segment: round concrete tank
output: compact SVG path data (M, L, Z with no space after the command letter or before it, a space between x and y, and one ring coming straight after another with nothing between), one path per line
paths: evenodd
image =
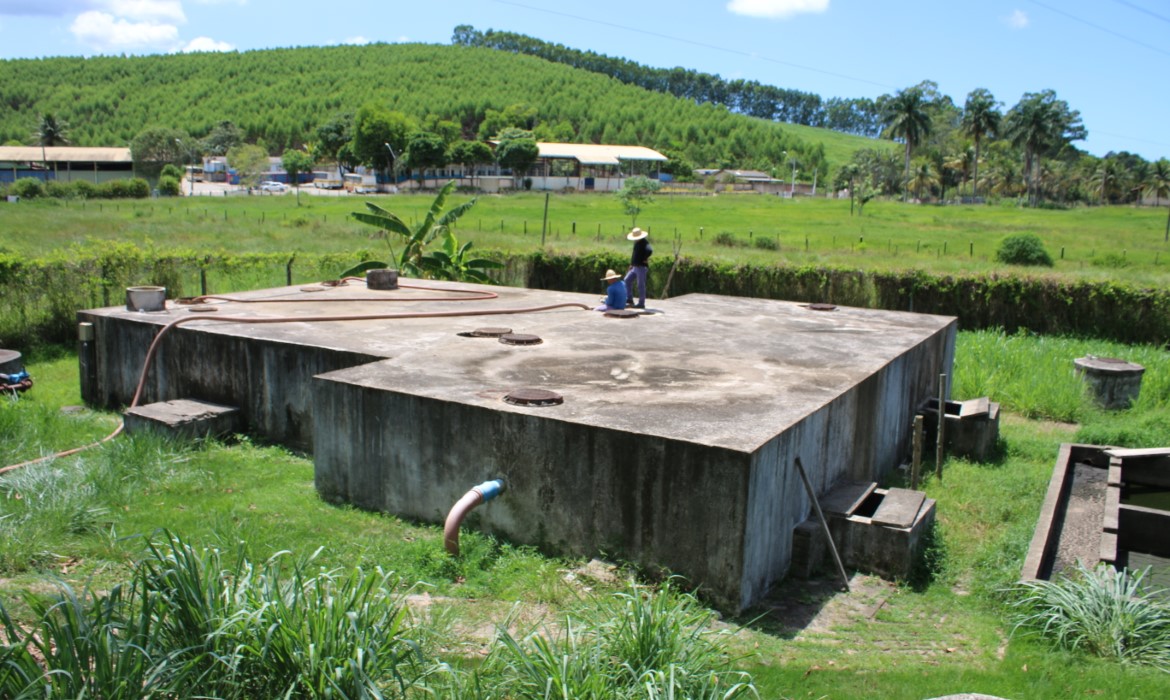
M1096 357L1091 355L1074 360L1075 371L1086 382L1097 404L1106 409L1127 409L1139 396L1144 367L1121 359Z
M134 311L147 312L160 311L165 310L166 288L161 286L136 286L126 288L126 307L128 311Z
M22 354L16 351L4 349L0 349L0 374L13 374L23 371L23 366L21 362Z

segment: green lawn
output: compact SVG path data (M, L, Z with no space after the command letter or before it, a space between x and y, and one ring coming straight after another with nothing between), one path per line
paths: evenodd
M650 229L657 256L669 256L676 234L684 256L731 262L827 266L879 270L916 268L944 274L980 273L1017 274L1022 270L995 262L995 250L1004 235L1026 232L1038 235L1057 264L1052 269L1028 269L1024 274L1050 274L1086 280L1123 280L1145 286L1167 284L1170 265L1170 243L1165 242L1165 208L1103 207L1051 210L1001 206L935 206L873 200L860 215L850 216L850 201L724 194L716 196L660 195L639 215L638 226ZM92 243L123 241L145 246L240 252L320 253L369 250L383 255L385 246L372 229L349 218L348 213L364 209L365 197L326 197L304 194L298 207L294 196L174 198L139 202L29 202L0 206L0 251L26 256ZM624 234L632 224L612 194L555 194L549 198L549 221L543 235L544 247L559 252L627 251ZM545 196L541 193L479 196L478 203L461 221L458 234L479 249L518 252L541 248ZM421 216L433 197L425 195L378 196L373 200L409 221ZM763 249L760 238L775 240L778 249ZM716 245L718 234L735 245ZM454 195L452 203L466 202L466 195Z

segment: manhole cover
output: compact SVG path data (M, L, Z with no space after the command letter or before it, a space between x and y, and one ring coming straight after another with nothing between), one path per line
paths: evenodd
M543 342L539 336L527 334L508 333L499 336L499 342L511 345L535 345Z
M548 406L563 404L563 397L559 394L549 390L528 388L514 390L508 393L504 398L505 402L513 405L534 406Z
M305 292L319 292L324 291L324 287L315 285L309 286L304 286L300 288L300 291Z
M196 312L201 313L214 312L219 311L217 307L210 305L198 305L189 307L189 312Z
M486 327L476 329L469 334L473 337L494 337L498 338L512 333L512 329L504 327Z
M604 312L607 317L625 318L633 318L641 315L639 311L632 309L617 309Z
M837 309L837 305L826 303L810 303L807 308L811 310L818 311L832 311Z

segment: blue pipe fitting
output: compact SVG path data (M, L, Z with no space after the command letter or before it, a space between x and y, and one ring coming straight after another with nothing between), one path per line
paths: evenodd
M472 489L480 494L484 502L488 502L502 493L505 487L504 481L499 479L484 482Z

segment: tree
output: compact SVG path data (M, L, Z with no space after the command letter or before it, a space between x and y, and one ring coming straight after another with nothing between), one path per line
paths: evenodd
M131 143L131 152L135 172L149 179L156 179L165 165L184 163L188 157L189 147L193 142L190 136L184 131L168 127L149 127L139 133Z
M932 125L922 90L917 87L901 90L893 97L883 102L882 119L889 137L902 139L905 145L905 182L910 180L910 160L913 149L930 134Z
M644 207L653 202L653 197L661 187L661 182L642 176L634 176L626 179L615 195L622 204L626 214L632 217L631 226L636 226L636 219Z
M244 135L238 127L230 120L222 120L201 140L201 145L204 152L213 156L225 156L233 148L245 142Z
M418 173L420 188L425 185L425 169L430 168L440 169L447 164L447 149L446 144L441 136L430 132L420 131L415 133L409 138L405 160L408 167Z
M58 120L52 113L46 113L41 116L34 135L35 140L42 148L43 167L47 170L47 162L46 147L52 147L68 144L68 126L64 121Z
M282 156L282 164L288 175L291 183L296 187L297 197L297 205L299 206L300 175L307 172L311 172L315 164L315 160L311 154L304 150L287 150Z
M1037 173L1041 159L1045 156L1054 154L1074 140L1084 139L1087 135L1078 111L1070 109L1065 101L1057 99L1054 91L1046 90L1039 93L1026 93L1017 105L1010 110L1005 118L1004 130L1011 143L1024 151L1024 173L1030 204L1035 204L1037 199Z
M922 200L922 190L926 188L928 196L932 188L938 185L940 180L930 162L926 160L918 160L917 165L914 170L911 178L907 183L908 189L912 189L916 199Z
M995 100L991 92L983 88L979 88L969 93L964 108L962 120L962 126L964 133L971 137L974 143L973 181L974 185L972 196L977 198L978 176L978 170L981 142L984 137L992 138L997 135L1001 127L1002 116L998 108L1001 103Z
M387 108L372 104L367 104L359 109L354 120L352 147L354 155L359 162L369 167L386 172L397 171L400 160L406 153L409 135L418 129L414 121L401 112L392 111Z
M235 169L240 179L241 184L249 188L255 187L269 169L269 162L267 154L263 149L256 145L244 144L235 147L228 152L227 159L230 166Z
M446 200L456 186L453 180L439 190L427 213L413 230L398 216L371 202L366 202L367 212L354 212L350 215L362 223L374 226L389 234L395 234L402 239L403 249L396 257L391 236L385 237L392 257L401 273L412 276L422 276L425 270L436 265L442 266L440 261L424 260L426 247L436 238L441 235L447 238L454 223L476 203L475 198L451 209L446 209ZM342 273L341 277L361 274L368 270L390 267L387 261L364 261ZM469 246L463 246L464 252Z
M1153 195L1155 199L1155 206L1159 206L1161 197L1170 197L1170 160L1163 158L1153 164L1148 175L1144 192L1146 196ZM1170 207L1168 213L1164 241L1170 241Z
M317 127L316 134L319 152L335 160L338 170L339 180L343 178L342 165L347 162L347 158L343 157L343 149L347 151L352 139L352 133L354 118L352 113L346 113L337 116Z
M535 162L539 156L539 148L531 132L509 127L500 134L496 152L496 159L501 166L512 170L514 181L517 187L520 179Z
M475 185L475 166L494 163L494 155L490 147L482 141L459 141L452 146L449 153L449 162L457 163L466 166L472 166L472 185Z

